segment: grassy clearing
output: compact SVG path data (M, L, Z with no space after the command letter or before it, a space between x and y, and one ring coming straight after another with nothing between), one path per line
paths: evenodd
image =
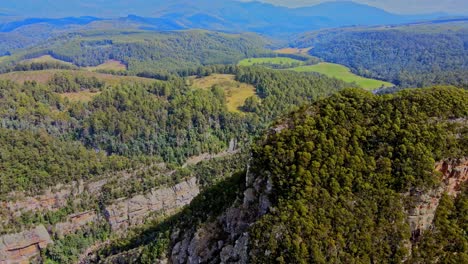
M72 63L56 59L49 55L45 55L40 57L39 57L22 61L22 62L35 63L44 63L51 62L64 64L72 66L75 66Z
M190 78L191 87L198 89L211 89L215 85L222 87L225 91L228 110L232 112L241 112L240 107L244 105L246 99L252 96L256 96L256 90L254 86L236 81L234 75L222 74L214 74L208 77L198 78Z
M346 82L354 82L361 87L368 90L374 90L379 88L382 86L387 87L391 87L395 85L388 82L372 79L366 78L356 75L350 71L350 69L342 65L330 63L320 63L316 65L303 66L292 68L290 69L299 72L315 72L323 74L327 76L336 78L342 80Z
M283 54L300 54L307 55L308 53L312 48L285 48L281 49L275 50L276 53Z
M123 71L127 70L126 65L119 61L115 60L109 60L102 64L94 67L86 67L87 70L92 71L104 70L115 71Z
M10 56L0 56L0 63L1 63L7 60Z
M271 64L288 66L289 65L294 65L298 64L302 65L305 64L301 61L290 58L282 57L277 57L273 58L250 58L242 60L238 63L238 65L243 66L250 66L262 64Z
M71 101L78 102L88 102L92 101L93 98L101 93L102 92L96 92L84 91L80 91L82 92L70 93L66 93L58 94L60 97L65 98L66 98Z
M54 74L60 72L68 72L74 75L79 75L87 77L95 77L106 82L107 85L116 85L132 83L150 83L154 81L153 79L129 76L119 76L107 74L98 73L82 70L44 70L42 71L13 72L2 74L0 74L0 80L9 80L20 83L24 83L26 81L35 81L41 84L47 84Z

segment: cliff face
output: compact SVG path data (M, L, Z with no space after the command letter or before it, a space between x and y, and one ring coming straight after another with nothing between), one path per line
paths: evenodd
M53 243L53 242L50 236L45 227L41 225L32 230L22 232L18 234L1 236L0 239L0 264L21 263L28 263L29 259L39 254L41 249L48 247L46 246Z
M408 221L410 225L412 238L413 241L417 241L424 232L430 228L433 222L437 208L443 193L446 193L452 196L457 196L460 191L461 185L468 180L468 158L464 158L460 159L453 159L437 162L435 170L441 173L441 183L439 187L427 192L413 191L410 195L414 200L414 206L407 212L408 216Z
M113 231L121 230L125 230L129 227L138 225L143 223L146 217L153 213L161 212L169 213L188 204L198 195L200 191L195 178L191 178L170 188L156 189L145 195L139 195L128 199L122 200L105 208L104 214Z
M119 201L109 206L102 212L92 210L74 214L69 216L66 221L49 228L55 234L60 237L80 230L90 224L102 221L108 221L113 231L123 231L128 228L142 223L153 213L170 213L190 203L194 197L198 195L200 191L196 178L191 178L172 187L155 189L145 195L139 195L132 198ZM42 224L32 230L0 237L0 264L21 263L29 263L29 260L39 254L41 249L43 249L53 242L49 233ZM38 208L56 208L51 204L56 204L57 200L61 200L61 195L52 195L55 200ZM21 203L12 203L24 210L37 208L35 204L26 208L23 200ZM92 184L92 190L100 189L103 185L98 183L101 187ZM68 188L62 192L72 195ZM75 192L83 192L84 187L74 191ZM39 201L36 197L32 199Z
M230 208L213 222L207 223L197 230L184 230L174 233L171 238L174 245L171 252L170 261L174 263L247 263L249 258L248 253L249 238L248 229L258 218L267 213L270 206L270 202L268 197L272 190L271 182L267 179L256 178L254 174L248 171L246 177L246 189L244 193L242 201L238 201Z

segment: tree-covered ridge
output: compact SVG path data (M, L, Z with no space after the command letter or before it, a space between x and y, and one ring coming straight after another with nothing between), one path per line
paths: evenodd
M346 90L292 114L289 118L279 122L275 129L282 132L270 134L264 143L254 147L252 170L260 177L269 178L273 185L271 197L273 205L269 213L261 218L251 229L250 257L253 263L294 263L375 262L394 263L404 261L409 254L407 244L410 236L401 194L415 188L426 189L438 184L438 176L433 172L435 161L450 157L459 157L467 154L466 129L461 131L456 122L445 122L452 119L468 117L468 92L457 88L439 87L439 88L404 91L395 95L378 96L359 90ZM466 247L457 247L454 251L466 254ZM431 245L442 242L438 235ZM451 240L446 247L457 244Z
M468 29L465 22L423 26L415 25L391 28L337 29L339 30L321 31L303 35L296 40L294 45L301 47L313 47L309 53L328 61L343 64L351 68L359 75L389 81L403 87L426 87L432 85L454 85L468 87L467 73L468 69Z
M9 69L8 63L17 63L23 59L29 59L45 55L50 55L57 59L72 63L81 67L99 65L109 60L117 60L123 62L130 72L136 73L150 70L163 72L196 67L204 65L217 64L232 64L244 58L253 56L258 53L265 53L266 40L254 34L227 34L215 32L196 30L165 32L155 32L135 30L124 31L120 30L110 30L108 31L87 31L65 34L50 40L46 44L16 53L7 59L2 65L5 71ZM35 65L29 65L29 68L50 67L50 65Z
M131 167L131 163L129 159L116 156L108 156L103 153L96 153L95 151L86 149L83 145L78 142L59 140L49 135L44 131L37 133L26 131L17 131L1 128L0 131L0 166L1 170L0 177L1 184L0 189L1 196L6 195L12 191L31 191L44 189L58 183L68 183L72 181L77 181L82 179L86 180L106 172L126 169Z

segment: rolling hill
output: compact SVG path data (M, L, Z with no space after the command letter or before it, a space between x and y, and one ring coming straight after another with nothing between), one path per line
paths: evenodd
M468 87L468 20L434 21L396 26L360 27L354 27L315 31L301 35L292 42L291 46L298 48L310 48L309 54L330 62L346 65L359 75L372 78L381 79L391 82L403 87L423 87L435 84L450 84L459 86Z

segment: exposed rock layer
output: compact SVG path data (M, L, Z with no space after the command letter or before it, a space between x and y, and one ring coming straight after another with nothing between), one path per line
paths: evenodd
M132 198L123 200L107 207L106 208L104 213L113 230L124 230L131 226L142 224L148 215L155 212L169 212L182 207L188 204L198 195L200 191L195 178L191 178L170 188L154 189L149 193L145 195L139 195Z
M452 196L456 197L461 189L461 185L468 180L468 158L461 159L451 159L436 163L436 171L442 172L441 180L441 184L438 188L425 192L415 190L410 195L415 199L413 207L408 212L408 222L409 222L412 234L412 240L418 240L422 233L430 228L433 222L437 208L443 193L446 193Z
M0 237L0 264L21 263L27 263L29 259L39 254L41 249L45 249L48 245L53 243L51 238L45 227L41 225L30 231L25 231L17 234L11 235L5 235Z

